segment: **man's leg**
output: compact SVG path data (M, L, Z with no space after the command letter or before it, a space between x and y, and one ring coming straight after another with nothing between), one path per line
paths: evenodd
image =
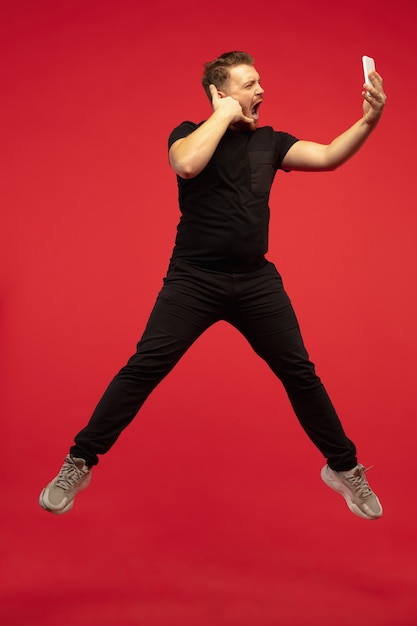
M376 519L382 515L382 508L377 498L368 485L363 466L358 465L355 445L346 435L330 399L309 358L302 339L298 323L290 301L283 288L281 278L272 264L268 264L262 271L252 273L241 279L236 278L236 291L238 295L236 313L231 315L229 321L242 332L258 355L262 357L282 382L301 425L311 440L327 460L328 465L322 470L322 477L326 484L343 495L349 507L356 515L368 519Z
M137 351L113 379L98 404L86 427L79 432L59 474L42 492L40 498L41 506L51 512L59 514L69 511L72 507L74 496L89 483L91 476L91 466L98 464L98 455L106 453L115 442L121 433L130 423L154 388L167 375L190 346L206 329L218 319L216 299L211 295L202 283L201 276L195 277L192 268L182 267L170 270L151 314L143 335L137 346Z
M247 339L257 354L264 359L283 384L296 414L302 426L310 438L335 470L349 470L357 464L355 445L346 437L338 417L328 395L309 358L302 339L298 323L290 301L282 285L282 281L273 264L269 263L261 271L252 273L243 278L238 291L239 297L236 315L230 320Z

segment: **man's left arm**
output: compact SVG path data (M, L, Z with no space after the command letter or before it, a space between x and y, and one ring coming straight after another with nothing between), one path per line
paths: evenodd
M282 166L283 170L314 171L334 170L348 160L360 149L379 122L386 100L386 96L384 92L382 78L375 70L369 74L372 85L365 85L362 94L364 99L363 110L363 117L347 130L327 145L314 142L301 140L295 143L288 151L283 159Z

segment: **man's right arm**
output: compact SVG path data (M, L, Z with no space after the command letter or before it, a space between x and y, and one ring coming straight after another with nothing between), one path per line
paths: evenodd
M213 111L212 115L194 131L187 136L174 142L169 151L169 162L177 175L183 178L192 178L196 176L206 167L228 127L234 122L247 118L243 114L239 102L230 96L219 95L215 87L211 84L210 89L212 97Z

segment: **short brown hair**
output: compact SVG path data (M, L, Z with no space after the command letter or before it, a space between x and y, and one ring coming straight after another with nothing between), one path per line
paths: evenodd
M228 69L231 67L244 64L247 65L254 65L254 58L248 53L240 51L233 51L231 52L224 53L214 60L204 64L204 71L202 81L203 88L211 102L211 96L209 88L210 84L214 84L218 90L221 90L229 76Z

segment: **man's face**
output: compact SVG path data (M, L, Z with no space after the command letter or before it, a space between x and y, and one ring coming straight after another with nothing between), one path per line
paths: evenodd
M258 113L264 91L260 84L260 78L255 68L251 65L244 64L229 68L229 77L221 92L228 96L230 96L239 101L244 115L253 119L252 123L241 122L235 126L241 129L250 130L255 130L258 126Z

